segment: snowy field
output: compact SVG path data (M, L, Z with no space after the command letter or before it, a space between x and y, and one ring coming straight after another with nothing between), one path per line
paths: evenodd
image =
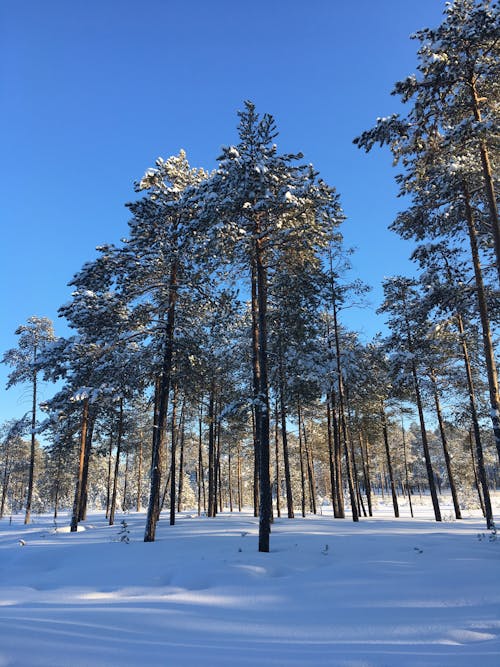
M327 515L291 520L282 518L274 522L270 554L257 553L257 520L249 513L225 513L212 520L185 512L173 528L165 518L159 523L156 543L143 543L145 514L117 515L116 526L108 527L102 514L93 513L76 534L68 533L69 517L61 514L56 531L50 515L35 516L32 526L24 527L22 515L0 520L0 666L92 667L115 666L219 667L422 666L500 666L500 539L491 542L479 516L435 524L427 506L416 506L418 519L410 520L405 506L401 520L390 519L389 508L378 504L377 517L354 524L349 520L334 520ZM131 542L118 541L121 519L127 522Z

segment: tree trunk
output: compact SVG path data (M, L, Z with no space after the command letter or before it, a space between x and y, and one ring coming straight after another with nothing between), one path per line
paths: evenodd
M276 510L278 518L281 516L280 497L280 477L279 454L279 415L278 400L276 397L275 402L275 474L276 486L275 484L276 492Z
M285 486L287 505L287 515L289 519L294 519L294 509L290 467L288 443L287 430L287 419L285 399L284 377L282 353L280 346L279 357L279 396L280 404L281 426L281 431L283 455L283 460L285 479Z
M463 181L464 199L471 251L475 276L476 288L482 332L483 346L487 372L491 412L490 413L498 457L500 461L500 408L498 378L490 327L490 322L479 254L477 236L467 184Z
M409 470L407 458L406 443L405 433L403 421L401 417L402 438L403 446L403 451L405 471L406 486L408 495L409 504L411 517L414 517L412 501L411 490L411 486L409 478Z
M111 430L110 434L108 454L107 469L106 494L106 510L105 515L106 519L109 519L109 515L111 502L111 486L112 464L113 435L113 431Z
M183 489L184 475L184 454L185 432L185 399L184 397L181 411L179 441L180 448L179 457L179 478L178 485L177 508L178 512L181 512L182 508Z
M268 384L267 353L267 275L263 259L262 240L258 223L256 227L255 256L256 274L257 279L258 361L259 392L257 398L258 412L256 409L256 428L258 441L259 465L259 552L269 552L270 532L270 527L272 515L272 499L270 479L269 395Z
M197 473L198 495L198 516L201 516L202 500L202 491L204 497L204 474L203 465L202 442L202 430L203 408L203 398L202 396L200 403L198 421L198 462ZM203 504L203 508L205 511L205 501Z
M88 490L89 470L92 447L93 434L96 420L96 415L97 409L93 406L89 406L88 423L86 438L84 465L83 470L81 495L80 500L79 521L85 520L87 516Z
M308 477L309 489L310 503L310 507L313 514L317 514L316 495L316 484L314 472L314 462L312 448L308 441L305 426L304 419L302 419L303 440L306 458Z
M216 477L217 473L216 464L216 444L215 421L215 383L213 379L210 387L208 413L209 430L208 451L208 509L207 513L208 517L215 517L217 513L216 484Z
M233 512L233 499L232 476L232 460L231 449L229 446L228 457L228 486L229 504L229 508L230 512Z
M462 517L453 473L451 465L451 458L449 453L446 435L437 386L436 374L432 371L430 375L436 412L438 419L440 434L450 488L456 519L461 519Z
M37 372L34 370L32 378L32 409L31 432L30 458L28 488L27 490L26 509L24 523L29 525L31 518L31 510L33 493L35 464L36 442L36 438L35 434L36 424L37 396ZM36 364L37 354L37 348L35 344L34 351L34 364Z
M330 389L332 427L334 450L335 493L334 512L334 518L345 518L344 494L343 483L342 458L342 450L339 423L337 413L336 396L332 386Z
M167 321L164 344L164 352L161 377L159 384L157 418L153 431L150 493L144 541L149 542L154 541L157 522L159 518L162 458L162 445L168 409L173 355L173 342L175 319L175 311L177 280L177 264L173 262L171 268L169 283L168 308Z
M123 398L120 398L119 407L119 412L118 429L114 471L112 495L111 502L109 522L110 526L114 525L116 507L117 491L120 459L123 435Z
M238 488L238 511L241 512L242 510L242 478L241 459L240 442L238 442L237 447L237 469L238 485L237 490Z
M173 388L172 406L171 425L171 449L170 472L171 476L170 481L170 506L169 519L170 525L175 525L176 501L176 454L178 434L178 430L176 421L177 415L178 389L176 383Z
M373 516L372 497L370 474L369 459L369 454L368 439L365 440L365 446L363 446L363 437L361 431L359 434L359 443L362 460L363 468L363 476L365 487L365 493L367 501L368 509L368 513L371 518Z
M386 457L389 476L390 480L392 499L395 518L399 518L399 511L396 488L393 470L388 437L387 422L383 400L380 407L380 419L381 417L383 435Z
M472 434L469 430L469 442L471 457L472 466L474 477L476 490L477 490L480 506L482 511L483 517L486 517L486 508L483 499L479 482L478 478L477 471L474 454L474 449L472 439Z
M125 512L129 509L128 506L128 495L129 473L129 467L130 455L128 450L125 457L125 465L124 480L122 502L122 511Z
M436 488L427 436L424 415L416 366L414 359L412 361L412 374L419 418L421 435L430 492L436 521L439 522L442 520ZM411 348L409 352L413 352Z
M87 429L89 406L89 399L85 398L83 401L82 422L80 440L80 450L79 461L73 509L70 532L77 532L79 518L80 504L80 500L82 488L84 462L87 437Z
M142 475L143 453L143 434L140 430L139 437L138 464L137 492L136 510L138 513L141 511L142 501L141 503L142 487Z
M306 500L305 477L305 471L303 449L302 432L300 420L300 403L298 409L299 426L298 430L299 448L300 473L301 485L301 509L302 517L306 517Z

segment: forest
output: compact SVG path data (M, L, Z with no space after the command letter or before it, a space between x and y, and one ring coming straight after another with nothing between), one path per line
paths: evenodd
M36 513L70 511L72 533L93 509L103 510L110 526L122 512L144 511L144 542L154 542L158 521L173 523L185 508L207 517L251 507L258 520L258 551L269 553L273 518L320 514L327 505L336 519L359 521L375 514L380 496L390 499L395 519L404 500L413 515L412 499L429 495L436 522L445 520L439 498L444 490L452 496L454 520L469 508L480 508L488 531L496 531L492 493L499 488L500 406L497 363L500 316L500 226L497 201L500 84L498 4L471 0L456 0L447 6L441 26L417 32L418 73L394 84L394 93L407 112L381 118L352 141L364 152L389 147L404 210L390 223L393 232L413 242L414 274L387 277L380 312L387 323L387 332L367 341L342 321L347 308L362 305L370 288L351 274L351 249L344 245L342 197L300 154L281 154L277 145L278 129L272 116L246 100L238 116L238 143L223 147L214 172L190 165L185 151L161 158L134 184L137 197L126 205L131 218L123 239L98 247L96 258L83 265L71 279L72 299L58 310L72 334L59 337L51 320L35 315L17 328L18 346L4 352L2 362L10 367L9 387L20 384L29 389L32 407L22 419L10 419L0 426L0 519L22 512L27 525ZM53 382L53 396L40 403L38 391L41 382Z

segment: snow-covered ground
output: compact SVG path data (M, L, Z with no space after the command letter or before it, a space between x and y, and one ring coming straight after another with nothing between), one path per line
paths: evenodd
M33 524L25 528L22 515L0 520L0 666L94 667L111 666L213 667L426 666L500 666L500 539L491 541L477 513L461 521L433 522L429 506L417 506L418 518L410 520L405 506L403 519L390 519L390 508L379 505L376 517L354 524L349 520L335 520L327 515L274 522L270 554L257 553L257 520L249 513L225 513L214 519L184 513L173 528L165 518L159 523L156 543L143 543L144 514L118 515L116 526L108 527L102 514L92 514L77 534L68 532L69 517L61 515L56 532L50 515L35 516ZM131 542L119 542L120 520L126 519Z

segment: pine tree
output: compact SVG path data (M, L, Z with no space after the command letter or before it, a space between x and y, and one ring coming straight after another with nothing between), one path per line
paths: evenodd
M301 245L304 249L325 246L334 222L335 199L331 190L319 179L311 166L295 164L301 155L279 155L274 140L277 134L274 119L268 114L259 117L252 102L246 102L244 111L240 112L239 143L223 149L218 170L197 193L200 220L209 225L214 247L224 244L224 253L215 253L226 257L226 261L246 271L251 289L254 408L260 491L259 514L259 551L268 552L272 503L270 477L270 417L268 363L268 295L271 267L275 266L276 250Z

